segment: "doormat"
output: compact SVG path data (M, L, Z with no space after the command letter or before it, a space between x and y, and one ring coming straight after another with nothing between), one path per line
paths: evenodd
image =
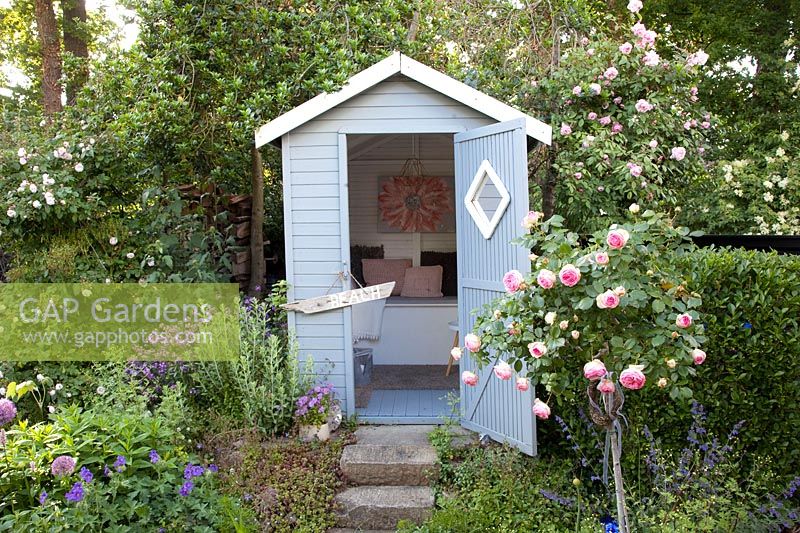
M453 367L450 376L444 376L448 365L375 365L372 370L372 379L369 385L356 387L355 402L356 408L367 407L373 390L450 390L459 388L459 370L457 364Z

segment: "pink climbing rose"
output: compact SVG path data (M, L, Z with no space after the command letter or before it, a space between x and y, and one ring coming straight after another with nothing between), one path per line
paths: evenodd
M603 393L613 393L615 389L614 383L610 379L604 378L598 385L598 390Z
M631 43L627 42L626 42L619 46L619 50L622 54L627 55L632 51L633 47Z
M596 303L598 308L603 309L611 309L615 308L619 305L620 301L620 297L612 290L607 290L606 292L599 294L596 298Z
M450 354L454 361L459 361L461 358L463 354L463 350L459 347L453 347L451 350Z
M481 341L479 337L472 333L470 333L465 336L464 340L465 346L468 350L474 353L480 349L481 345Z
M543 343L539 341L530 343L528 346L529 352L534 358L540 358L547 353L547 346Z
M599 83L591 83L589 87L590 93L594 95L600 95L602 89Z
M686 63L687 67L697 66L701 66L705 65L709 58L709 55L702 50L698 50L698 51L689 55Z
M623 387L633 390L637 390L642 388L646 381L646 377L642 371L645 366L639 365L630 365L627 369L623 370L619 379Z
M706 359L706 352L698 348L694 348L691 353L694 363L697 365L703 364Z
M518 391L523 392L527 391L529 389L530 383L528 378L520 377L519 376L516 380L515 386Z
M693 320L689 314L685 313L677 316L676 319L676 325L680 328L684 329L690 327Z
M632 176L637 177L641 176L643 170L642 166L639 165L634 163L628 163L626 166L628 167L629 171Z
M622 132L624 128L622 124L618 122L615 122L612 126L611 130L613 135Z
M560 132L562 136L566 136L571 134L572 133L572 129L568 124L564 123L561 124Z
M620 249L624 247L630 238L630 234L625 229L621 228L617 228L615 229L611 229L607 235L606 243L613 249Z
M646 53L642 59L642 62L647 66L654 67L659 65L660 59L659 55L653 50L651 50Z
M579 86L574 86L572 90L572 94L576 96L579 96L581 93L582 92L582 88Z
M541 269L537 276L537 284L544 289L551 289L555 284L556 278L555 274L551 271L547 269Z
M686 154L686 149L683 147L674 147L671 151L671 158L677 161L681 161L685 158Z
M524 277L519 271L515 270L511 270L505 274L502 281L507 292L511 294L516 292L520 289L524 282Z
M609 80L613 80L619 75L619 71L614 67L612 66L605 70L603 77Z
M498 364L495 365L493 369L495 376L502 380L509 380L513 375L513 370L511 366L505 361L499 360Z
M538 398L536 398L532 409L533 413L537 418L542 419L548 419L551 413L549 406Z
M650 111L655 107L644 99L639 99L634 106L636 110L641 113L645 113Z
M569 287L573 287L580 281L581 277L581 271L571 264L567 264L562 267L559 273L559 278L562 284Z
M594 259L597 264L602 266L608 264L609 260L609 258L608 254L604 251L600 251L595 254Z
M474 373L470 371L464 371L461 376L464 384L469 386L473 386L477 385L478 381L478 376Z
M522 222L522 226L527 229L531 229L535 227L543 217L543 213L535 211L529 211L523 218Z
M610 124L612 119L611 118L610 116L604 116L599 119L599 123L604 126L608 125Z
M607 370L604 364L601 360L597 359L593 359L584 365L584 369L583 370L585 378L594 381L598 380L603 377L607 374Z
M633 13L637 13L641 10L643 6L643 2L640 0L630 0L627 6L628 10Z

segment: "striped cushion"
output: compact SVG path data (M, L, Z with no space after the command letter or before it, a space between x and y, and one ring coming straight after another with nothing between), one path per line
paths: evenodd
M405 272L412 264L411 259L368 259L364 258L362 261L364 279L368 285L375 285L392 281L397 282L391 294L396 296L401 294L404 284Z
M441 265L424 266L405 269L405 279L401 295L405 297L442 297L442 283L443 269Z

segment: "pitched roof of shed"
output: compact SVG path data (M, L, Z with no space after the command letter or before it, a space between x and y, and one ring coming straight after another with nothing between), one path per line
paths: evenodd
M499 121L525 118L527 135L548 145L551 143L552 131L550 126L467 85L420 63L396 51L385 59L351 77L339 91L332 93L323 93L261 126L255 133L256 147L269 143L329 110L396 74L401 74L482 113Z

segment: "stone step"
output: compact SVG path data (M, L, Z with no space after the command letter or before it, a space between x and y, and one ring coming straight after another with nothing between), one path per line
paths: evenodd
M430 487L408 486L360 486L346 489L335 497L336 515L336 526L343 528L350 528L370 530L396 529L399 520L407 520L419 525L431 516L435 495Z
M437 456L435 451L430 445L391 445L357 444L345 446L340 462L341 470L351 484L360 485L378 485L411 486L428 485L437 469Z

